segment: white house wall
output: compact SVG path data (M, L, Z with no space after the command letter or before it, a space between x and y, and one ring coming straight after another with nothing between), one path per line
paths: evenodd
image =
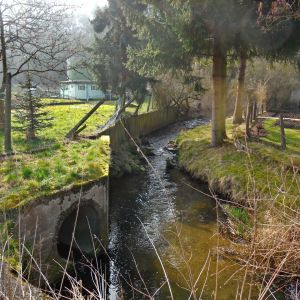
M68 84L68 89L66 90L61 89L61 95L63 98L76 99L86 100L87 99L95 99L104 98L105 94L100 90L92 90L92 86L95 84L85 84L72 83ZM79 89L79 85L83 85L85 86L85 90L81 90Z

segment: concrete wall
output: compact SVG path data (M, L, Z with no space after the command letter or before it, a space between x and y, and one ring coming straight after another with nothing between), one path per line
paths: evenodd
M21 237L30 248L42 271L51 283L61 278L62 269L59 264L65 267L68 248L71 242L71 238L75 220L77 215L78 226L74 236L81 249L85 251L85 254L93 254L93 249L90 237L89 225L92 229L92 233L97 235L101 240L103 246L106 247L108 243L108 208L109 204L108 189L108 177L103 180L87 184L81 187L72 188L60 191L53 195L32 201L22 209L17 230L20 228ZM163 111L157 111L146 114L131 117L123 121L125 126L132 136L139 137L147 135L163 127L173 123L180 119L175 108ZM121 123L119 121L115 126L108 129L100 135L110 135L111 145L112 149L129 139ZM30 275L31 282L37 282L40 275L39 271L37 270ZM89 224L86 223L86 215L88 214ZM79 250L75 246L74 255ZM80 207L78 216L77 211L78 206Z
M96 234L101 240L102 244L106 247L108 243L108 208L109 204L108 193L108 178L99 181L89 183L83 186L61 191L51 196L33 201L31 204L22 209L19 221L21 237L25 240L25 244L29 246L42 271L47 277L50 282L54 282L60 279L62 270L58 263L65 267L67 254L70 243L76 215L77 215L77 224L75 236L76 242L72 244L75 248L75 256L79 246L83 244L85 254L94 256L94 253L90 236L90 227L93 234ZM40 275L38 270L34 270L31 274L30 278L32 282L36 282ZM79 214L76 213L79 206ZM89 224L85 221L89 218ZM99 254L101 250L99 245Z
M117 122L115 126L112 127L101 133L101 135L109 135L112 149L116 149L121 143L129 139L129 138L124 128L125 127L128 131L133 137L140 137L145 136L159 129L169 125L181 119L178 115L177 110L173 108L169 108L169 109L161 111L156 111L131 117L122 121L124 125L124 127L120 121Z

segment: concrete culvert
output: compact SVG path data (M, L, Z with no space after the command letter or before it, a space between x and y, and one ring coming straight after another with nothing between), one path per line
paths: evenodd
M100 235L100 223L99 216L96 209L92 206L83 206L79 208L76 227L75 232L75 239L72 245L72 254L73 258L78 258L82 256L82 251L86 255L94 255L93 238L96 235L98 238ZM57 246L59 255L64 258L68 258L68 253L71 245L72 235L76 219L77 211L76 207L63 221L58 233L58 241Z

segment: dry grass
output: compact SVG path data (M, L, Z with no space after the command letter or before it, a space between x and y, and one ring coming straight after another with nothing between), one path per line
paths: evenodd
M290 151L284 152L270 146L253 142L241 141L245 146L244 151L237 151L234 146L230 130L228 142L220 149L212 149L209 144L210 125L182 133L178 139L180 164L194 176L208 181L212 189L228 196L234 206L226 205L221 201L220 206L224 208L230 220L226 226L230 225L230 231L234 238L230 251L225 250L223 254L237 260L246 274L253 275L254 279L262 282L259 299L266 299L275 283L280 290L286 291L291 282L296 282L300 277L300 211L299 207L300 201L299 168L294 163L294 156L299 157L299 149L297 154L293 143L291 145L293 152L292 157ZM295 131L288 131L287 134L292 134L291 142L299 139ZM244 243L240 243L241 237L244 239Z

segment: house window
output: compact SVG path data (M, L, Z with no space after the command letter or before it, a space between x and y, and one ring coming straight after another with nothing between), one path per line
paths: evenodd
M92 85L91 88L91 90L95 90L93 91L97 90L97 86L96 85Z
M78 90L80 90L84 91L85 89L85 85L78 85Z

